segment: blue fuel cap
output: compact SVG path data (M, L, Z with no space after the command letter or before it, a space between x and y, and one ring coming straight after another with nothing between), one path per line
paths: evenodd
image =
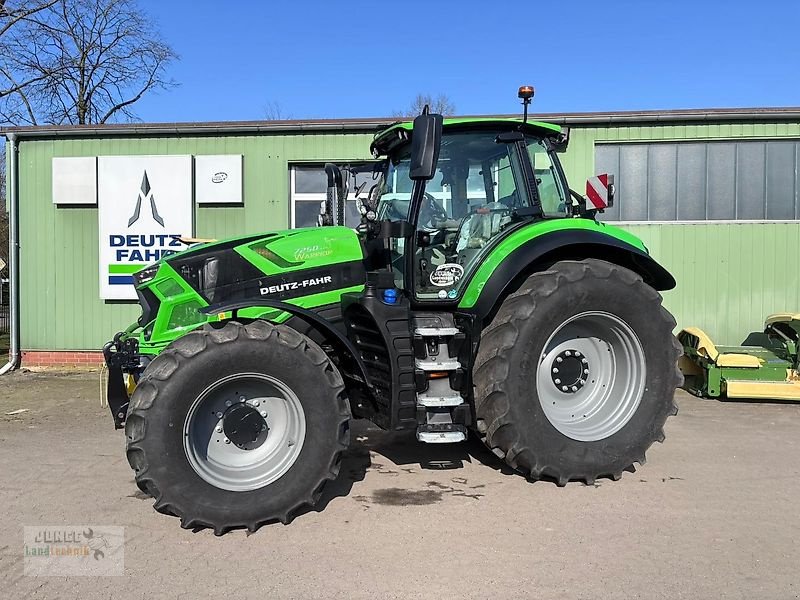
M386 289L383 293L383 299L384 303L389 304L397 304L397 290L393 289Z

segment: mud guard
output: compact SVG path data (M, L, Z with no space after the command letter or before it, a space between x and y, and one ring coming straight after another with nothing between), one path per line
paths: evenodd
M308 323L324 334L337 350L350 357L354 365L358 370L358 377L374 396L375 390L359 352L345 335L316 313L310 310L280 301L265 299L252 299L244 301L217 304L205 308L200 311L205 314L216 314L232 312L232 318L236 319L239 310L256 307L264 307L277 309L290 314Z
M610 262L632 270L642 277L647 284L659 291L675 288L676 283L672 275L645 252L614 237L593 231L573 230L565 230L549 233L532 239L521 245L505 258L501 264L494 270L481 291L480 295L471 310L483 318L491 314L500 300L513 288L513 284L531 273L531 267L537 265L546 265L562 260L579 260L587 258L593 258Z

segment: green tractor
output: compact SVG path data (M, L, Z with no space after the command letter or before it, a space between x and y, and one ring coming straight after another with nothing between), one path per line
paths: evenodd
M236 527L254 531L267 522L288 522L299 510L315 505L326 483L336 478L354 417L368 419L384 429L412 431L421 443L463 442L471 431L508 465L533 480L594 482L599 477L617 478L643 461L651 443L663 440L664 421L677 410L672 396L682 380L676 364L681 350L672 332L676 322L662 306L658 291L674 288L674 280L634 235L597 221L597 212L613 201L613 185L603 197L596 180L584 197L569 189L557 155L567 142L560 126L526 120L531 91L521 88L525 119L445 119L426 110L411 123L397 123L377 133L371 147L376 163L360 170L326 165L330 193L321 208L320 227L274 232L194 245L141 270L134 276L142 317L103 348L109 370L108 401L117 428L125 427L128 459L139 487L154 498L157 511L180 517L184 528L209 527L220 535ZM361 224L354 230L343 226L349 180L357 180Z

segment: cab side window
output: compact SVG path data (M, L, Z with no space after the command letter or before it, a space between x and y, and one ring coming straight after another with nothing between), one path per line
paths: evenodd
M566 205L567 197L562 187L561 180L558 176L553 162L547 149L541 141L528 139L528 150L537 185L539 195L544 213L548 217L555 217L566 216Z

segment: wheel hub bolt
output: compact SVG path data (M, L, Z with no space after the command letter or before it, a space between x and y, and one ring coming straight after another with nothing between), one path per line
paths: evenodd
M263 410L261 412L260 410L260 415L265 418L266 418L267 414L267 412Z
M224 437L224 443L226 444L230 444L230 440L226 437L225 439Z
M219 426L215 428L217 433L222 433L222 428L223 427Z
M260 405L260 401L258 400L254 400L252 404L257 407Z
M221 412L217 412L216 415L217 418L222 418L223 414Z

